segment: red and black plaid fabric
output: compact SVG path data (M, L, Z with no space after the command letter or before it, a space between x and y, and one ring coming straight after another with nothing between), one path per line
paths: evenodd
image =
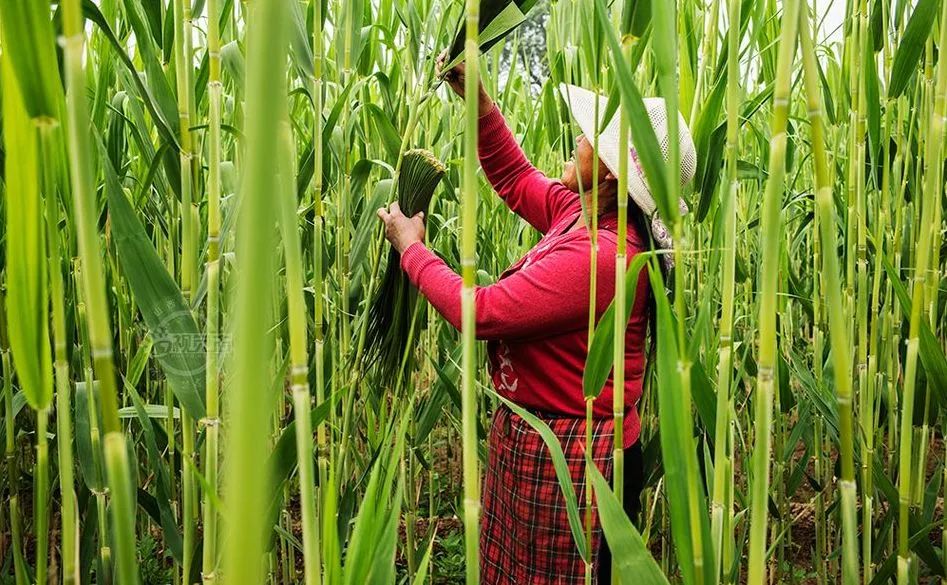
M495 413L489 436L489 454L484 483L480 539L481 583L487 585L584 584L585 566L576 547L570 527L564 497L557 479L551 455L540 435L528 423L502 404ZM560 440L578 498L580 517L585 523L585 419L561 418L536 413L551 429ZM594 420L592 458L607 480L612 476L613 419ZM597 557L602 531L593 506L593 558ZM593 584L597 570L596 565L593 569Z

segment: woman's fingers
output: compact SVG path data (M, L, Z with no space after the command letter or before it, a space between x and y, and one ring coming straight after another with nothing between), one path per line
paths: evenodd
M405 217L398 202L392 202L388 210L383 207L378 209L376 213L381 220L388 224L397 219ZM419 215L423 218L423 213L415 216L416 218Z
M447 50L445 50L437 57L436 62L436 72L438 76L446 77L447 72L444 71L444 66L446 65L446 61L448 54Z

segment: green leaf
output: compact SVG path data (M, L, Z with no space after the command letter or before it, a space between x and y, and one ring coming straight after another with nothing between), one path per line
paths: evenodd
M864 68L862 76L864 80L865 100L867 108L867 126L869 142L869 154L872 165L872 173L876 173L875 168L878 166L882 143L881 134L881 100L879 84L878 68L869 66ZM863 53L863 62L869 64L876 62L872 44L865 41Z
M622 506L597 467L586 454L586 459L594 490L600 521L617 569L614 574L622 585L663 585L669 583L638 531L625 513Z
M205 417L204 394L206 356L203 338L177 284L172 279L123 192L107 158L103 156L103 166L106 172L105 190L108 198L112 231L118 256L123 272L154 343L153 353L161 365L173 393L189 416L196 420Z
M396 463L401 461L408 421L413 410L413 405L410 399L396 426L389 427L386 440L372 466L367 488L356 516L345 557L344 585L379 584L389 584L394 582L394 560L397 541L397 530L400 519L404 486L403 468ZM391 488L395 471L399 472L399 479L393 494Z
M615 313L615 300L613 299L599 321L595 329L583 373L583 388L585 397L598 397L614 367ZM646 263L654 254L647 252L635 255L626 272L626 293L624 301L624 314L630 317L637 295L638 283L640 272Z
M713 87L709 96L704 99L701 110L693 131L693 138L698 155L695 183L700 193L700 197L697 214L697 221L701 221L705 218L718 181L726 137L726 123L719 123L727 85L725 75L721 75ZM708 177L709 173L716 176Z
M520 0L515 2L510 0L483 0L480 5L480 16L478 30L479 34L478 39L479 49L482 53L488 50L525 22L526 16L538 0ZM444 70L449 70L465 59L465 50L466 32L465 21L462 17L450 51L450 61Z
M651 21L652 0L627 0L623 5L621 25L621 29L622 34L630 34L636 37L642 37Z
M365 108L369 113L381 138L389 158L393 160L397 159L401 148L402 138L399 132L395 127L388 115L376 104L366 104Z
M637 152L660 215L664 218L676 217L677 212L677 202L670 202L670 193L665 170L666 165L646 108L634 80L634 73L622 54L622 50L610 21L603 0L595 0L595 13L602 26L606 42L611 50L617 78L622 97L622 106L627 108L631 134L634 147Z
M6 253L6 283L8 288L4 310L8 319L9 342L20 386L31 408L40 409L50 406L53 394L51 353L48 327L49 305L43 200L40 191L40 171L38 133L24 106L23 98L9 59L5 59L2 66L2 83L3 141L5 153ZM5 41L4 48L10 50Z
M927 319L921 318L920 322L919 351L921 363L927 375L928 386L936 392L941 405L947 406L947 358L931 328ZM882 259L886 273L899 301L904 315L911 315L912 301L906 288L899 278L896 270L886 255Z
M433 548L436 536L436 527L432 532L428 545L419 563L413 580L412 581L412 585L424 585L427 580L428 569L432 555Z
M306 19L303 13L299 2L289 2L289 8L292 31L290 38L291 53L293 60L299 68L306 76L311 77L314 75L314 59L312 49L310 42L310 33L307 29Z
M270 456L268 467L273 470L274 488L278 487L288 479L297 462L296 423L292 420L282 431ZM333 399L327 399L311 410L310 415L313 428L324 422L328 417L333 403Z
M76 382L75 389L74 409L75 413L75 426L74 430L77 460L81 476L86 486L91 490L101 490L104 485L104 478L100 476L96 462L97 454L93 453L91 437L91 414L90 406L94 404L96 420L101 420L98 397L99 393L98 382L93 383L91 392L85 382Z
M144 415L152 419L167 419L169 414L167 405L162 404L143 404ZM134 406L120 408L118 412L121 419L132 419L140 416L138 408ZM180 419L180 408L174 407L171 413L171 417L175 420Z
M172 97L171 102L171 117L166 117L169 96L173 96L166 78L161 74L159 79L149 79L152 89L159 86L161 95L166 96L159 101L141 78L135 65L121 41L117 38L109 25L107 20L92 0L83 0L83 15L98 27L113 48L120 61L125 67L138 93L140 98L151 115L163 142L173 144L177 150L179 146L178 140L176 106ZM149 73L158 74L161 70L159 65L156 72L153 67Z
M350 0L342 4L339 23L335 35L335 50L337 65L340 71L351 70L355 68L358 63L358 59L362 46L362 28L366 8L364 0Z
M522 407L501 396L492 390L487 391L502 402L537 431L549 450L556 473L557 478L565 501L570 526L576 546L582 559L589 560L589 551L587 550L583 524L579 514L577 498L569 469L559 440L546 423Z
M359 218L352 241L350 252L350 262L354 272L358 272L362 267L369 268L370 261L369 245L374 239L380 223L375 214L375 210L386 205L391 196L393 184L391 179L382 179L375 183L370 196L366 201L365 208ZM373 162L362 160L353 167L353 184L355 174L363 163L369 163Z
M916 71L925 45L934 25L941 0L919 0L909 21L907 27L895 54L889 81L888 98L893 99L898 98L904 91Z
M696 459L696 446L693 434L694 425L690 405L681 400L680 369L676 329L667 295L659 271L653 269L650 273L657 309L657 374L658 406L661 447L670 512L673 541L681 564L681 572L685 583L712 582L712 563L705 561L701 568L703 575L697 576L698 567L691 562L697 555L692 537L693 530L701 530L702 557L708 561L713 558L710 543L709 520L706 511L704 485Z
M143 431L142 436L146 448L148 467L157 478L155 485L156 504L159 511L159 522L162 527L162 536L173 556L180 563L183 559L183 541L180 533L177 528L174 514L169 504L173 499L173 493L170 473L159 448L154 422L148 408L136 390L125 379L125 388L133 403L133 408ZM165 415L168 408L164 407Z
M59 66L56 56L56 45L49 4L42 1L0 0L0 28L2 28L4 56L8 61L19 83L25 107L31 118L60 118L64 96L59 75Z
M244 55L236 41L232 41L221 47L221 62L223 66L234 80L234 86L241 95L245 85L246 73L246 64Z

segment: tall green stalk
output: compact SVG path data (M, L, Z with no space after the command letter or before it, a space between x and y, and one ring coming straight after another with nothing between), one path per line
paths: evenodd
M308 380L307 319L304 295L304 276L295 198L296 173L292 163L295 159L292 130L286 120L280 124L282 129L281 154L280 222L286 269L286 285L290 341L290 376L296 425L297 461L303 536L303 548L306 585L318 585L321 581L321 559L318 529L319 523L313 464L313 447L311 413L312 406Z
M334 365L338 368L336 377L343 385L349 377L344 366L349 357L351 341L350 286L352 277L350 252L351 244L350 222L352 155L354 148L347 138L351 135L351 108L343 107L339 124L343 134L343 143L340 155L341 186L336 191L336 227L335 238L336 266L339 282L337 303L341 310L336 314L339 351L339 358ZM361 22L363 14L356 14L356 7L362 7L359 2L341 2L338 10L342 13L341 26L342 43L341 76L343 88L352 83L354 47L357 41L354 21ZM342 473L338 475L339 481L345 475L350 428L349 423L357 389L354 384L348 384L344 393L343 416L338 456Z
M590 241L589 302L587 334L588 346L591 347L596 325L596 306L598 251L598 232L599 208L598 203L599 169L598 158L599 148L600 100L596 99L594 107L595 130L593 140L593 159L591 197L591 206L586 211L588 232ZM593 496L591 468L586 462L584 475L585 487L585 550L589 552L585 562L585 584L591 585L593 578L592 544L593 540ZM595 396L585 395L585 443L590 449L594 439L592 432L593 426L593 404ZM580 197L584 198L584 193L580 193Z
M757 387L754 399L754 448L752 466L748 575L749 583L766 583L766 535L768 519L769 470L773 399L775 387L777 362L776 323L781 241L781 215L783 195L785 188L787 131L791 88L791 73L799 20L799 0L788 0L784 3L773 102L773 114L770 137L769 176L763 198L761 213L759 306L759 338Z
M938 266L930 266L931 254L930 242L933 236L935 207L939 206L943 192L942 171L942 155L947 109L947 67L942 61L937 72L933 106L930 115L924 160L924 188L921 203L921 215L916 242L909 330L905 365L900 427L899 497L898 555L898 585L905 585L909 582L912 569L912 553L909 545L910 535L909 519L912 488L912 459L913 417L921 325L926 307L925 294L928 279L937 277ZM942 6L939 46L947 48L947 1Z
M203 501L203 521L202 578L205 585L216 585L218 578L218 516L214 500L218 493L220 420L219 408L220 298L220 230L221 224L220 201L222 188L221 177L221 110L222 92L219 19L220 15L219 0L208 0L207 48L208 58L208 145L207 270L206 347L205 398L206 407L204 471L206 486Z
M36 556L35 579L37 583L43 583L47 581L49 546L49 459L47 434L49 411L48 407L36 410L36 433L37 437L36 454L34 465L34 493L33 504L34 530L36 537Z
M323 101L323 20L321 0L313 0L313 78L312 82L313 122L312 140L314 157L313 186L313 263L312 274L314 335L315 339L315 396L317 403L322 404L325 399L325 354L324 309L323 239L324 227L323 190L323 121L322 117ZM319 486L327 486L328 470L328 453L329 447L325 422L320 422L317 426L316 439ZM319 489L318 496L321 508L323 492Z
M723 563L724 538L731 540L732 510L726 507L728 486L732 485L731 447L728 442L732 403L730 389L733 373L733 329L736 245L736 208L739 185L737 177L737 160L739 144L739 115L741 95L739 73L741 0L729 0L728 16L727 109L726 182L723 192L724 196L719 213L723 214L723 245L721 267L721 311L718 326L718 366L715 427L713 499L712 510L712 536L714 543L714 574L719 577Z
M13 404L13 371L10 350L6 342L6 330L4 322L3 331L0 331L0 338L3 342L1 358L3 371L5 449L4 456L6 462L6 468L8 492L7 496L10 516L11 545L16 585L26 585L28 581L27 569L23 552L23 538L17 484L19 476L16 453Z
M175 58L180 152L181 229L180 233L181 249L181 289L185 299L191 303L196 276L197 257L195 227L192 209L194 199L193 140L190 128L193 124L192 86L192 39L191 2L187 0L174 0ZM196 484L193 473L194 453L194 422L182 409L181 419L182 455L183 461L181 468L182 479L181 486L183 545L181 569L184 585L192 585L190 580L197 520Z
M135 555L135 519L131 480L125 441L118 414L118 391L114 369L110 321L107 304L104 274L99 253L99 241L96 225L94 177L92 162L92 147L88 133L89 122L83 63L85 35L82 8L79 0L63 0L62 7L64 68L66 80L66 106L69 166L79 253L82 264L83 295L87 306L89 338L95 372L100 385L106 464L112 500L112 527L120 582L127 585L137 585L139 578Z
M852 409L852 358L847 319L842 295L841 276L836 229L836 217L832 179L825 144L825 117L820 81L808 16L803 12L799 19L800 40L808 110L811 125L817 221L820 232L822 259L822 278L826 299L826 307L829 323L829 338L832 354L836 393L839 415L840 455L842 472L839 483L841 494L843 581L847 585L858 583L858 545L856 529L856 506Z
M613 483L615 495L619 502L624 502L624 454L625 378L625 342L628 318L625 314L624 300L626 295L627 249L628 169L628 156L619 156L617 199L618 221L618 230L615 266L615 301L614 305L613 404L614 434L613 457ZM619 153L630 153L629 121L626 107L622 107L620 111L619 144ZM622 39L624 59L630 61L632 39L629 34ZM613 559L613 573L617 574L617 560Z
M462 324L462 429L465 549L467 585L477 585L480 581L479 552L480 483L477 438L478 401L476 390L477 362L475 341L476 311L475 301L476 269L477 206L479 193L477 176L478 156L478 127L479 109L477 97L480 75L478 29L480 10L480 0L466 0L466 40L465 44L466 70L465 74L466 118L464 141L463 191L461 205L461 240L460 244L462 285L461 296Z
M36 537L36 556L35 579L37 583L44 583L48 580L47 576L49 557L49 450L47 429L50 410L50 406L42 406L36 410L36 458L34 462L34 476L33 480L34 492L33 504L34 530ZM51 198L52 194L47 192L47 198ZM43 298L44 306L47 299Z
M52 315L54 350L54 371L56 391L57 427L57 444L61 510L60 514L62 527L61 538L62 580L64 585L79 584L79 557L78 518L73 471L71 383L69 376L68 339L64 301L66 297L63 283L59 233L58 229L60 216L57 196L52 175L52 164L46 164L44 170L44 182L46 186L45 205L50 295ZM52 153L45 148L52 144L50 135L44 134L41 140L44 150L43 160L53 161Z
M228 516L224 566L228 583L255 585L264 581L264 561L267 509L271 487L267 439L274 401L271 368L273 346L270 329L275 273L272 257L274 248L272 195L280 188L273 169L278 169L279 126L283 109L276 104L285 99L288 6L286 0L276 0L251 6L248 17L247 110L256 114L247 120L247 154L238 232L238 270L235 309L236 326L232 385L229 393L231 426L227 446L227 483L225 492Z

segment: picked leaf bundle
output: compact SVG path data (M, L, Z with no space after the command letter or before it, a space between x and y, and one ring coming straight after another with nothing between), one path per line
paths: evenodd
M380 285L370 305L365 357L376 364L382 379L391 380L403 372L402 364L405 352L411 341L417 298L417 293L400 267L400 254L392 247L389 252L387 266ZM446 168L429 150L415 149L404 154L397 184L398 203L403 213L408 217L427 211L433 194L446 172Z

